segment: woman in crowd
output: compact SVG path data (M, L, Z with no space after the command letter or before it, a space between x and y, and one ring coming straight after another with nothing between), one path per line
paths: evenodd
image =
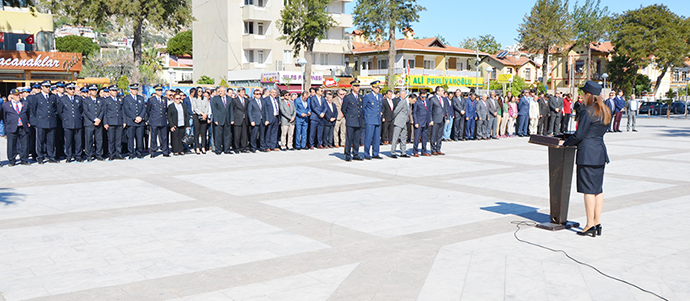
M601 234L602 228L600 221L604 199L603 190L604 169L609 160L606 147L603 138L611 122L611 112L600 95L602 86L593 81L588 81L581 89L584 94L583 98L585 107L581 109L581 114L579 120L579 126L575 133L568 139L560 142L561 145L570 146L577 146L576 162L577 166L577 191L584 194L584 199L587 221L582 231L576 233L580 235L594 237Z
M192 109L193 117L192 115L194 134L194 145L196 149L196 155L201 153L206 154L207 145L207 128L210 121L209 117L210 113L210 108L208 96L208 93L201 94L199 90L200 97L191 97L192 93L190 91L190 97L192 104Z
M563 115L562 119L561 132L565 133L569 131L569 125L571 117L572 99L571 95L570 94L566 94L563 99L564 106L563 109Z
M576 130L579 123L579 119L581 112L581 111L585 106L583 102L583 97L582 95L578 95L578 99L577 100L573 105L573 111L575 112Z
M509 104L512 98L512 94L509 90L508 95L500 99L499 104L499 113L500 119L499 125L498 134L500 138L505 138L506 134L509 116Z
M516 128L515 128L518 115L518 102L519 100L517 96L512 96L512 97L509 103L508 114L509 115L508 119L507 130L509 137L514 137Z
M184 150L182 140L185 134L186 129L189 125L189 113L186 107L182 103L182 93L172 94L173 102L168 106L167 113L168 126L170 129L170 134L172 149L172 153L175 155L184 155Z

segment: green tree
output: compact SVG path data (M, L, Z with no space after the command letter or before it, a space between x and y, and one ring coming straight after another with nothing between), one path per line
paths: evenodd
M462 48L470 50L476 50L477 48L477 38L466 37L466 38L462 40L459 44L459 47Z
M154 83L161 82L162 80L159 75L163 68L163 62L162 58L158 56L158 51L154 48L148 48L143 51L142 58L142 63L139 68L140 68L140 83L144 85L148 85Z
M79 76L90 77L119 78L123 76L131 77L133 69L133 61L131 52L127 51L106 51L101 54L84 61L83 65L83 69Z
M129 85L130 83L127 77L123 75L117 80L116 84L118 88L126 94L129 90Z
M215 82L215 80L205 75L202 75L197 82L199 84L204 84L213 85Z
M613 89L623 89L625 94L628 95L632 92L632 89L635 85L634 81L638 70L638 67L634 65L632 61L629 57L622 55L615 55L608 64L607 69L609 76L609 81Z
M502 44L496 41L495 37L490 34L486 34L488 35L481 35L477 40L477 46L479 50L480 51L491 54L495 54L502 49Z
M167 42L167 53L177 56L188 55L186 54L192 55L192 47L193 43L192 36L192 30L187 30L189 31L184 31L177 34Z
M65 0L57 1L53 0L55 11L72 18L79 24L91 23L97 25L105 25L111 17L115 17L119 24L133 31L132 53L134 65L132 78L134 82L139 82L139 67L142 61L142 34L144 25L160 30L169 28L176 29L188 25L193 20L190 0L153 0L141 1L119 0Z
M660 3L649 6L627 11L620 15L615 16L611 31L612 41L619 55L624 55L630 58L632 64L639 68L643 68L651 64L655 65L661 72L656 81L653 92L655 95L658 90L663 78L672 66L681 66L685 57L690 53L690 21L679 16Z
M530 85L521 77L517 76L513 76L513 81L510 87L512 88L510 90L514 96L515 94L516 96L521 94L523 90L531 88L530 87Z
M100 49L99 45L93 42L90 38L79 36L69 35L71 36L67 36L55 38L55 45L57 50L61 52L66 52L81 53L84 59L85 58L89 57L93 54L99 53Z
M291 0L284 8L281 12L281 17L277 22L277 26L281 31L282 35L278 39L284 40L293 47L295 58L303 49L306 61L305 72L305 87L311 87L312 53L316 41L326 38L326 32L337 24L330 13L326 11L327 6L332 2L329 0Z
M396 30L410 27L410 23L419 21L419 12L427 9L417 4L416 0L359 0L354 9L354 25L364 32L365 37L370 37L375 34L377 30L384 32L388 29L388 40L389 44L388 55L388 72L387 85L393 88L395 77L394 66L396 50L395 48Z
M610 23L608 7L600 8L600 0L585 0L585 2L581 7L576 0L573 10L574 30L577 41L575 43L584 45L587 50L587 59L585 63L586 69L586 76L587 80L591 80L591 71L592 67L591 58L591 43L598 42L606 38Z
M545 62L542 66L542 83L546 85L549 73L548 60L548 52L551 47L568 43L571 39L573 35L571 18L568 9L569 5L568 0L537 0L530 13L523 18L523 23L519 24L518 34L519 32L518 40L523 46L523 48L537 52L541 52L545 58Z

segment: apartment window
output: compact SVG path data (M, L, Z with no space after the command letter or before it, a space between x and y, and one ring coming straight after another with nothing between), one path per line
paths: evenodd
M532 69L526 68L524 72L525 79L527 80L531 80L531 70Z
M576 73L583 73L584 71L584 62L583 60L579 60L575 62L577 63L576 64L575 69Z
M356 59L354 62L354 71L359 71L359 63Z
M264 23L259 22L258 24L257 22L257 28L258 26L257 33L259 35L263 35L265 34L264 29Z
M245 0L244 3L245 1L245 5L252 5L254 4L254 0Z
M413 59L408 59L410 60L406 60L406 65L404 66L405 68L410 67L408 68L414 69L415 67L415 60Z
M247 34L254 34L253 22L244 22L244 33Z
M288 64L292 63L293 53L291 50L284 50L284 57L283 61L287 64Z
M433 67L433 61L429 60L424 60L424 69L432 69Z
M254 62L254 55L253 50L245 50L245 55L248 63L250 63Z
M328 65L328 60L329 58L328 53L313 53L312 58L312 63L316 65Z
M456 68L459 72L460 71L464 70L464 64L459 62L456 62Z
M265 62L264 57L264 51L262 50L258 50L257 53L257 63L262 64Z
M497 73L496 68L494 68L490 75L490 79L492 80L496 80L497 78Z
M256 0L256 5L260 7L265 7L267 0Z
M513 68L507 68L507 74L513 74Z
M387 69L388 67L388 59L382 59L378 60L378 69Z

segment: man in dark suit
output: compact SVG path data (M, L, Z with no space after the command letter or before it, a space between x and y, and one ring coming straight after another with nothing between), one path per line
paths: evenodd
M226 95L227 91L226 87L220 86L217 91L218 95L212 98L211 103L210 102L213 117L215 153L219 155L222 153L231 154L232 138L232 125L234 122L234 101Z
M550 111L548 132L546 133L549 135L561 135L560 127L561 129L561 120L563 113L563 108L564 104L561 92L556 92L556 95L549 97L549 107Z
M306 148L308 137L308 126L311 114L309 96L309 92L304 91L299 98L295 99L294 103L296 112L295 127L295 149L299 150Z
M342 112L346 120L346 143L344 153L346 161L357 160L363 160L359 155L359 143L361 140L361 130L364 125L363 114L362 98L359 94L360 90L360 83L356 78L351 84L353 91L344 98L342 106Z
M103 160L103 128L104 108L100 99L96 97L98 89L96 85L90 85L88 88L88 93L89 95L82 100L83 120L85 139L85 152L87 161L91 161L94 159L101 161ZM95 153L94 150L94 143L95 145Z
M529 116L530 105L530 101L528 95L528 90L524 90L522 97L520 97L518 104L518 136L523 137L528 136L528 131L530 115Z
M58 97L54 94L49 93L51 86L50 81L45 81L41 83L41 93L35 95L34 100L30 103L29 114L30 112L29 123L36 128L36 144L37 160L39 164L45 163L45 158L50 163L59 163L56 159L56 151L54 143L54 139L56 135L57 119L57 105Z
M265 151L266 148L264 144L265 144L264 129L265 125L263 121L263 103L261 99L262 93L261 89L255 89L253 92L253 98L249 100L248 105L248 116L251 127L250 143L251 147L251 152L256 152L256 150Z
M12 89L8 95L9 101L5 101L0 108L0 114L5 125L5 131L7 139L7 156L10 166L16 165L16 158L18 151L22 165L31 165L28 161L29 151L28 147L29 117L29 108L26 104L26 102L22 102L19 95L20 91L17 89Z
M325 148L333 148L334 137L333 133L336 120L338 116L338 111L336 106L333 102L333 93L329 91L326 94L326 110L324 118L324 137L323 143Z
M452 137L455 141L464 140L465 117L466 109L466 103L461 91L458 89L452 99L454 113L455 117L453 120L453 133Z
M310 107L311 111L309 131L310 133L309 135L310 149L319 148L323 148L323 133L324 121L326 106L326 101L324 97L324 92L323 88L318 88L315 95L310 98Z
M379 81L375 81L370 84L372 89L371 93L363 97L363 104L365 128L364 151L365 155L365 159L369 160L373 158L378 159L382 159L379 154L381 134L382 108L382 96L379 92L381 87Z
M537 100L539 104L539 117L537 133L539 135L547 135L548 129L548 125L550 113L549 103L544 93L540 91L539 97Z
M430 144L432 155L445 155L441 151L441 147L443 135L443 130L447 117L447 103L443 96L444 88L438 85L435 89L435 95L430 97L428 103L430 104L431 118L430 124L431 130Z
M389 90L385 92L383 101L382 116L381 135L381 139L384 145L391 143L394 126L393 122L394 116L393 112L395 107L395 104L393 100L393 92L390 88Z
M477 103L477 95L474 93L470 93L469 97L465 99L465 105L466 110L465 119L466 123L465 128L465 140L472 140L476 139L475 125L478 117L476 109Z
M64 132L64 150L66 157L66 162L69 163L75 160L78 162L82 162L82 152L83 148L82 143L82 130L83 126L82 115L83 115L82 100L80 96L75 95L76 84L72 83L66 84L66 93L59 99L58 106L58 114L61 119Z
M610 90L609 94L609 98L607 98L604 102L606 103L610 110L612 118L611 122L609 126L608 132L613 132L612 128L613 128L614 121L616 112L615 97L615 92Z
M129 159L139 158L143 158L143 140L144 130L147 118L146 106L144 96L138 95L139 89L139 84L136 83L129 86L130 90L130 94L124 97L123 104L123 108L125 116L125 121L127 125L127 145L128 147ZM135 139L136 141L136 149L135 146Z
M614 102L615 108L612 127L613 132L622 132L620 129L620 124L623 112L625 109L626 102L624 97L624 93L622 89L618 89L618 95L615 97Z
M280 117L280 110L278 101L277 88L271 88L268 96L262 99L263 103L262 112L265 129L264 138L264 143L266 151L277 151L281 150L277 147L278 141L278 132Z
M123 105L121 100L117 96L117 87L113 85L108 88L110 95L104 99L105 111L105 123L104 127L108 135L108 140L109 160L119 159L118 160L124 159L121 154L122 135L123 131L126 126L124 119Z
M148 123L150 127L151 136L150 143L150 157L155 158L155 153L158 149L158 143L159 143L164 156L169 158L170 152L168 138L167 111L168 106L167 101L163 96L162 87L161 85L154 85L154 95L151 96L147 102L146 110L146 114L148 117Z
M420 97L413 107L414 132L413 151L413 157L426 156L432 156L427 151L427 142L429 135L429 128L431 120L431 105L429 100L425 97ZM421 153L419 153L418 145L419 145L420 140L422 144ZM424 90L424 94L426 94Z
M234 145L236 153L245 152L245 153L249 152L248 147L248 143L249 121L247 115L247 111L249 100L246 94L245 88L241 87L238 90L238 95L232 100L233 104L233 117L234 115L233 123Z

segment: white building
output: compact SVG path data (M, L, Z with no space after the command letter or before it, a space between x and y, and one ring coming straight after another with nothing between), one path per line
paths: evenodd
M172 85L180 83L182 81L191 81L193 72L193 60L191 56L177 56L171 55L167 53L161 53L160 57L163 63L163 70L159 73L160 77L170 84Z
M195 82L204 75L217 80L225 76L231 85L241 85L260 86L261 73L284 71L301 71L300 67L296 66L292 47L278 39L281 35L281 29L277 28L276 24L284 5L284 0L193 0L193 15L196 21L193 22L193 47L196 60L193 77ZM336 0L331 2L327 9L339 25L327 32L327 38L316 43L313 58L313 71L329 75L333 73L340 74L344 69L345 53L349 52L349 43L344 30L352 26L352 16L345 13L345 3L353 0ZM298 57L304 57L301 53Z
M91 39L95 42L97 42L97 38L95 33L92 27L88 26L80 26L64 25L60 25L55 32L55 37L62 37L71 35L80 36L86 37Z

